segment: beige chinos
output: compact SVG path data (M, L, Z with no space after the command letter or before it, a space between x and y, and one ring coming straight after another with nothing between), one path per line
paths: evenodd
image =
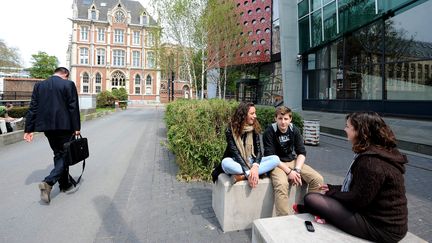
M278 167L271 171L271 177L274 190L274 194L276 213L277 216L282 216L294 213L293 212L292 208L289 207L288 198L288 189L289 183L287 174L283 170ZM301 173L302 183L308 183L308 192L320 192L319 188L323 183L323 177L316 171L311 167L305 164L302 166ZM294 169L295 167L295 160L289 162L284 162L289 168Z

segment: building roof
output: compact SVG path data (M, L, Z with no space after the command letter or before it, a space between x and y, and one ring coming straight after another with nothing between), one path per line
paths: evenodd
M130 12L131 16L131 24L140 24L140 17L143 12L149 17L149 25L157 25L157 23L149 14L147 10L143 7L141 3L137 1L123 0L76 0L77 4L78 12L78 19L88 19L88 10L94 3L96 8L99 12L99 21L108 21L107 16L108 11L114 9L120 3L126 10Z

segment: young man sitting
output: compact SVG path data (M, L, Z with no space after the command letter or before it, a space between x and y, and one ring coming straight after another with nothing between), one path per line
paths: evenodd
M303 181L308 184L308 192L320 192L320 187L323 183L323 178L319 173L309 166L305 164L306 152L302 136L299 129L292 124L292 110L285 106L280 106L276 108L275 117L276 122L269 126L265 131L263 135L264 153L265 156L274 155L278 155L282 163L271 172L271 177L274 190L276 214L280 216L291 214L293 209L289 208L288 199L288 187L290 182L297 186L301 186Z

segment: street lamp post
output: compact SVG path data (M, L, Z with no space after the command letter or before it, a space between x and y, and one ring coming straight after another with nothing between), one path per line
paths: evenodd
M172 71L171 76L171 91L172 89L171 96L172 96L171 100L174 101L174 71Z

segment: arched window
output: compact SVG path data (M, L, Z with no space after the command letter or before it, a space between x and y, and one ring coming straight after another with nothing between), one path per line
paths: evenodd
M111 80L113 88L114 87L124 87L125 85L125 75L123 73L119 71L115 71L112 75Z
M101 91L102 82L102 78L100 73L96 73L95 78L95 91L96 93L100 93Z
M146 80L146 88L145 93L148 94L152 94L152 79L150 75L147 75Z
M146 81L146 85L152 85L152 79L150 75L147 75Z
M84 72L82 76L82 92L85 93L89 93L89 76L87 72Z
M139 74L136 74L135 79L135 94L140 94L141 92L141 78Z

